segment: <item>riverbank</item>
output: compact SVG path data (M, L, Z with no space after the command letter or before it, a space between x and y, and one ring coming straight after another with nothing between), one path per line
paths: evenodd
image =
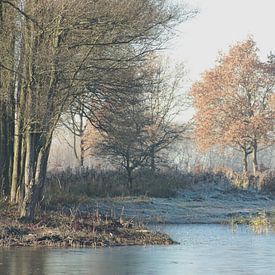
M248 219L264 212L270 219L275 220L275 171L259 172L256 176L240 173L227 169L204 171L193 173L185 173L173 170L158 173L153 175L145 171L139 170L135 177L132 191L126 190L125 175L114 171L100 171L87 169L87 171L65 172L51 175L48 180L47 190L43 204L48 209L60 209L68 214L72 208L82 213L89 213L98 207L101 214L112 213L115 217L123 211L126 218L139 223L151 224L158 223L181 224L196 223L201 224L220 223L230 223L234 220ZM130 194L127 198L126 194Z
M103 215L96 209L88 214L86 213L75 212L71 209L69 214L59 211L42 211L37 217L33 224L21 223L17 218L16 208L6 205L2 205L0 212L0 247L28 246L35 247L101 247L139 245L167 245L175 243L167 234L157 232L153 232L141 225L135 224L130 220L126 220L121 216L116 219L107 215Z
M179 191L177 197L173 198L153 198L144 196L134 197L123 197L94 199L90 199L86 202L78 203L74 207L78 212L87 213L98 207L101 214L112 212L114 216L119 215L122 211L125 219L133 220L138 223L147 224L155 224L159 223L174 224L219 224L230 223L234 220L239 220L248 219L260 213L265 213L270 220L275 222L275 199L274 195L261 193L254 190L239 190L234 188L222 186L218 184L202 184L194 185L185 190ZM68 212L71 207L67 205L63 205L63 211Z
M114 212L119 213L123 207L124 208L125 217L129 219L135 219L146 224L228 224L235 220L248 219L260 213L264 213L273 220L275 221L275 200L267 197L258 195L253 196L249 195L239 194L233 197L233 195L225 199L215 198L210 198L206 199L200 198L188 199L180 197L176 198L148 198L142 197L115 198L111 200L95 200L102 212L105 212L108 208L112 208ZM91 207L90 203L78 206L81 211L87 211Z
M245 223L258 216L264 216L268 224L275 224L275 195L261 193L254 190L240 190L232 187L228 188L219 184L207 184L196 184L178 192L177 197L173 198L153 198L144 196L134 197L94 198L87 198L68 203L65 202L45 205L33 224L21 223L17 218L16 208L3 203L0 207L0 247L7 246L78 247L99 247L133 245L167 245L175 242L166 234L152 232L143 225L160 224L220 224Z

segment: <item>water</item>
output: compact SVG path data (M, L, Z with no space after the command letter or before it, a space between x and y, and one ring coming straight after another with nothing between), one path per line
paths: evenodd
M101 275L113 275L111 274L124 275L128 274L132 275L139 274L145 275L176 274L184 275L195 274L207 274L211 275L220 274L245 274L249 275L256 274L266 275L271 274L275 274L275 234L256 235L245 227L240 227L234 232L228 226L214 225L171 225L160 228L170 234L173 238L181 243L180 245L166 246L131 247L121 247L98 249L28 249L24 248L16 249L4 249L0 250L0 275L46 275L64 274L69 275L73 274L80 275L92 274Z

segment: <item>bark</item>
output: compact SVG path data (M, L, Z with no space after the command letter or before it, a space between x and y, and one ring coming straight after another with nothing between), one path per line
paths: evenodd
M132 173L132 168L131 167L127 167L127 171L128 181L128 187L129 191L132 191L133 180Z
M19 207L21 207L24 198L25 190L24 184L25 178L24 171L25 167L26 157L26 140L24 135L23 134L22 139L21 154L20 167L20 171L19 180L18 178L19 184L17 190L16 199L16 203L19 203Z
M257 142L255 141L253 145L253 153L252 151L253 155L253 162L252 160L253 164L253 173L255 176L258 170L258 166L257 153L258 148L257 147Z
M246 173L248 172L248 153L246 149L244 149L243 152L243 172Z
M35 212L37 206L41 198L46 176L48 156L49 156L50 142L48 144L43 138L40 134L29 134L26 142L27 146L26 150L25 173L25 193L23 202L21 207L20 216L21 219L28 222L32 222L34 220Z
M80 148L81 152L80 153L80 167L83 168L84 166L84 142L82 138L81 140L81 144Z
M18 203L18 189L20 186L20 182L22 182L23 172L23 168L22 170L21 164L22 160L24 163L23 132L23 121L22 114L24 107L25 98L24 94L24 90L20 90L20 95L19 104L17 108L17 115L15 124L14 137L14 147L13 164L12 177L11 188L11 192L10 199L11 203Z
M0 0L0 34L2 32L2 28L3 16L3 3L2 2L4 1Z
M128 188L130 192L132 190L133 178L132 173L133 169L130 164L130 160L129 153L128 151L126 158L126 167L125 167L127 172L128 184Z
M155 160L155 150L154 145L151 150L150 155L151 165L150 163L151 170L154 174L156 169Z
M15 34L13 32L15 21L14 12L3 5L3 1L0 1L0 32L1 36L0 47L0 61L2 66L0 68L0 187L1 195L8 196L10 192L11 181L12 165L14 126L14 83L15 75L13 71L14 61Z
M15 130L14 143L14 147L13 166L12 181L11 186L11 190L10 199L11 203L16 203L16 200L19 183L20 169L21 156L22 136L18 133L20 132L19 127L19 125L16 125Z
M2 102L1 106L0 123L0 178L1 192L4 196L8 196L10 191L11 179L12 167L13 145L13 117L12 110L10 106L8 106L7 102Z
M85 146L84 141L84 119L82 111L81 110L80 119L80 128L79 126L80 133L79 131L80 139L80 167L83 168L84 166L85 149L84 144Z

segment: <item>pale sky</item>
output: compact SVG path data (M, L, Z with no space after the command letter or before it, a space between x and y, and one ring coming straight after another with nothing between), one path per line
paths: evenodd
M196 17L187 22L183 23L179 29L178 38L173 40L168 51L172 60L179 61L185 61L188 71L189 78L193 81L199 79L201 73L205 70L213 66L218 55L219 51L226 52L229 46L237 42L246 39L250 34L256 42L257 46L260 50L260 56L265 59L271 51L275 52L275 0L181 0L190 5L199 8L200 11Z

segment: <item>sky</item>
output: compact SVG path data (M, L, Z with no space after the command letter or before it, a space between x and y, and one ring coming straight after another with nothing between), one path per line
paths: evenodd
M200 74L209 68L213 67L220 51L226 53L229 47L239 41L245 40L250 35L256 42L261 58L265 59L272 50L275 54L275 0L180 0L189 5L198 8L199 12L196 17L182 24L178 27L177 34L178 37L171 41L167 53L173 62L185 62L190 83L200 78Z

